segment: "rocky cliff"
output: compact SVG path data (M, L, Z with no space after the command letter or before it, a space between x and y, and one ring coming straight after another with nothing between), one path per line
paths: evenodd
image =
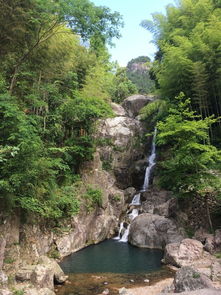
M61 258L88 245L97 243L114 235L119 223L119 219L122 213L126 209L125 204L126 198L133 198L134 189L131 190L127 188L134 185L134 164L144 158L144 145L141 139L144 134L144 130L142 124L137 117L136 117L141 107L148 103L152 98L138 95L128 99L123 103L128 107L124 108L115 104L112 105L115 117L102 120L98 123L96 135L98 146L92 161L86 163L81 167L82 189L89 185L96 189L102 190L102 204L88 209L86 205L82 202L80 213L68 220L65 220L55 225L49 223L38 219L33 219L30 215L25 221L20 212L15 212L10 216L6 216L2 213L0 217L0 284L3 285L7 284L9 274L9 280L14 282L15 274L21 269L28 268L25 277L37 276L35 268L30 271L28 265L33 264L38 265L40 257L48 255L54 258ZM32 282L36 288L39 285ZM41 294L51 294L42 292ZM47 278L47 271L45 274Z

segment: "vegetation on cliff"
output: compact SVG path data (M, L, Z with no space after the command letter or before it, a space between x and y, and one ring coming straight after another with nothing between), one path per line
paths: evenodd
M23 1L0 1L1 14L0 19L1 28L0 37L1 42L0 55L1 59L0 72L0 201L3 205L2 209L22 208L26 211L37 213L48 218L58 218L76 213L79 209L79 203L77 190L76 177L82 162L91 159L94 151L95 143L93 137L94 123L97 119L113 115L108 100L111 96L115 81L106 45L111 43L112 37L119 37L119 29L122 24L121 15L116 12L112 12L106 7L98 7L88 0L55 1L33 0ZM91 189L90 194L97 196L95 191ZM100 199L95 199L95 203L100 203Z
M153 20L140 23L154 34L154 41L158 48L151 72L155 80L159 98L142 110L143 117L157 121L158 134L157 142L162 153L159 165L160 183L163 187L174 191L176 195L188 196L219 200L221 196L220 165L221 158L220 143L221 88L221 34L221 7L218 1L206 0L180 0L177 6L169 5L166 11L166 15L158 14L153 14Z

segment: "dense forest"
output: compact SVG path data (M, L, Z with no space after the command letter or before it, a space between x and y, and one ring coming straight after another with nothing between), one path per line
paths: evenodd
M47 218L58 218L76 213L79 209L79 202L77 186L79 182L79 168L82 162L91 159L96 145L93 135L96 119L112 115L110 104L110 98L115 96L118 88L118 84L122 83L121 99L136 91L133 84L132 90L127 88L132 85L124 74L121 81L113 74L117 71L115 65L110 63L109 56L106 46L112 42L113 37L120 37L119 30L123 23L119 12L111 12L109 8L96 6L88 0L55 1L39 0L15 0L8 1L0 0L0 7L1 12L0 19L1 28L0 35L0 56L1 60L0 69L0 198L2 209L20 208L25 212L33 212ZM98 203L99 193L92 188L88 188L87 194Z
M176 6L168 5L166 15L155 13L152 20L143 20L141 25L153 33L155 43L158 49L151 72L152 77L154 78L159 98L143 109L143 118L157 122L158 134L157 144L161 152L161 158L158 171L160 186L173 191L177 196L198 198L208 204L210 198L216 201L219 208L221 195L220 165L221 155L220 148L221 144L220 140L221 130L220 126L221 104L221 8L220 1L210 0L180 0Z
M142 112L143 119L158 127L157 143L160 154L157 172L160 186L172 191L178 196L198 197L204 200L215 199L219 208L221 196L221 151L221 118L221 5L219 0L180 0L176 6L168 5L166 15L155 13L152 20L143 20L141 25L153 33L155 43L158 49L153 63L146 57L140 57L129 62L127 68L121 68L110 62L107 44L111 45L114 37L120 38L119 31L123 24L121 15L103 6L96 6L88 0L67 0L49 1L44 0L6 1L0 0L0 22L1 26L0 37L1 42L0 55L0 200L5 210L19 208L26 212L33 212L47 218L55 219L77 213L80 205L78 186L80 182L79 169L83 162L92 159L97 144L94 135L97 119L113 115L110 102L121 102L125 97L138 92L146 93L155 90L149 78L154 79L157 98L154 102L147 105ZM138 78L133 63L148 65L143 72L148 77L148 84L143 76ZM87 196L99 203L99 192L88 186Z

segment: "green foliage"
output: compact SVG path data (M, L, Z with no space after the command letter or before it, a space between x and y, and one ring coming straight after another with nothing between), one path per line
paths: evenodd
M118 68L114 78L114 82L113 87L111 91L111 95L112 101L117 102L115 103L120 103L126 98L129 96L138 92L137 88L128 78L126 72L126 68Z
M221 9L217 2L212 0L182 0L177 2L177 6L171 5L167 6L166 15L155 13L152 21L144 21L140 24L154 34L154 41L159 50L157 54L151 71L155 77L161 96L171 100L182 91L187 97L191 97L191 104L193 109L203 117L207 117L213 114L217 116L221 116L221 57L220 53L221 25ZM218 126L218 121L214 126Z
M4 260L4 263L7 264L12 264L15 260L14 259L10 257L6 257Z
M221 153L213 146L209 142L209 129L211 125L218 121L212 117L210 117L203 119L193 111L190 110L190 99L185 99L184 95L180 93L180 96L176 97L176 104L168 110L169 114L164 121L159 122L157 125L158 132L157 141L157 145L167 149L167 158L161 161L159 170L161 185L173 191L177 194L182 196L187 195L193 195L197 194L202 196L213 195L217 197L221 197L221 183L219 178L211 169L212 165L218 161L221 161Z
M13 290L13 295L24 295L25 294L23 290Z
M215 253L214 256L219 259L221 259L221 252L217 252L219 253Z
M99 206L99 208L102 204L102 191L99 189L94 189L94 188L89 186L86 191L86 192L83 196L83 197L86 201L86 205L87 209L89 212L93 210L96 206Z
M138 90L139 93L145 94L150 93L154 91L154 83L151 79L149 73L149 72L151 65L150 58L146 56L140 56L128 62L127 67L127 72L126 72L128 79L132 81L136 86Z
M146 120L151 121L155 123L159 120L163 119L163 117L165 117L168 111L169 104L170 103L165 100L157 99L148 104L143 108L142 108L140 112L142 121L143 120Z
M119 37L119 29L122 25L121 16L116 12L111 12L109 8L102 6L96 6L88 0L28 1L15 0L7 2L0 1L1 14L0 19L1 28L0 37L1 43L0 54L1 60L0 71L0 200L3 210L21 209L23 214L31 214L54 220L74 215L79 212L80 206L78 181L76 177L83 162L92 159L96 144L94 134L97 119L113 115L108 101L113 83L112 65L109 61L109 55L105 47L113 37ZM83 45L81 40L88 42L87 47Z

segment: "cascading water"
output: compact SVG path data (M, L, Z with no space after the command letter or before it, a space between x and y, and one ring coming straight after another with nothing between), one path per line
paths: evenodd
M146 191L148 189L150 177L151 171L154 166L155 166L156 162L155 163L156 155L156 142L155 144L156 138L157 130L155 127L154 134L152 142L151 154L148 159L148 165L145 172L144 184L143 185L142 192Z
M154 130L154 134L152 142L151 153L149 157L148 158L148 165L145 172L144 183L141 191L136 194L134 196L132 201L129 206L140 206L141 204L140 198L141 196L141 192L143 192L147 191L149 184L151 172L156 163L155 161L156 157L156 146L155 142L156 140L157 130L156 127ZM128 224L127 228L124 228L124 222L121 222L119 231L118 235L115 239L119 240L121 242L128 242L128 237L130 228L130 224ZM128 214L128 218L130 222L134 219L139 215L139 211L138 208L134 208L131 213Z
M135 195L130 205L139 205L137 206L141 205L140 198L140 193L139 193Z

